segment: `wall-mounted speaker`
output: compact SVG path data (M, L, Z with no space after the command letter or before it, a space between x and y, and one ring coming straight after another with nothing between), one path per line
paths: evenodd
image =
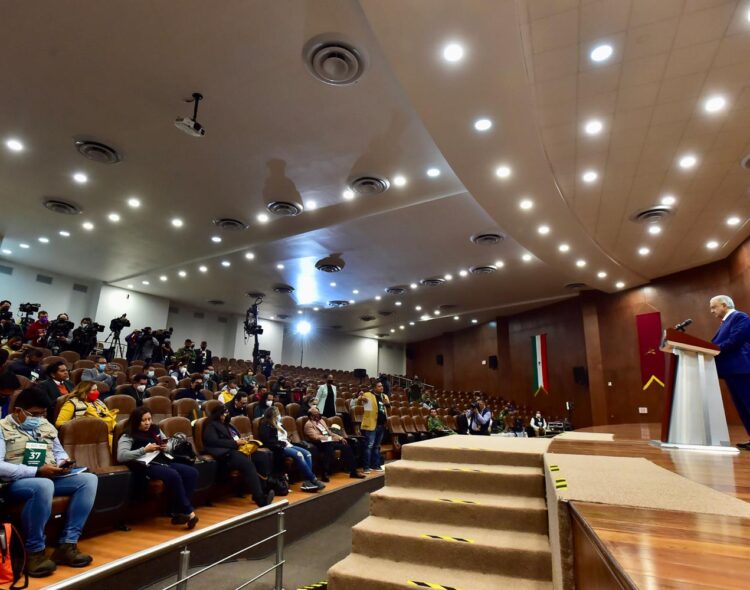
M496 355L492 355L488 357L488 364L490 369L497 369L498 367L498 358Z
M405 352L406 358L410 360L414 360L416 356L415 350L410 347L406 347Z
M444 358L442 354L440 354L436 356L436 361L437 365L442 366L443 366L444 362Z
M587 386L589 382L587 367L583 366L573 366L573 376L575 384Z

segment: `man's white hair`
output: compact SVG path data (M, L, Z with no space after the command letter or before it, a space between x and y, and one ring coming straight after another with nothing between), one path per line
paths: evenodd
M726 305L730 309L734 309L735 305L731 297L724 295L718 295L711 298L710 302L717 301Z

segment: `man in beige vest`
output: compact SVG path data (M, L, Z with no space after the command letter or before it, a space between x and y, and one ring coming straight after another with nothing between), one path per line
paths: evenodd
M92 563L92 557L77 550L77 542L94 503L97 487L97 477L89 473L78 473L71 475L72 462L60 443L56 429L46 420L48 400L46 392L34 387L22 391L16 399L14 410L0 421L0 479L9 483L7 490L8 502L23 502L22 522L28 558L28 575L34 577L42 577L52 574L58 564L73 567L84 567ZM44 528L51 514L52 498L56 496L70 496L65 525L57 547L49 559L45 553L45 541Z

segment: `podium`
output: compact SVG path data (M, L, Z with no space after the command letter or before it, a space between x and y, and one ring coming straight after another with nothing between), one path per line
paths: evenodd
M684 449L736 454L740 451L730 444L728 428L714 358L720 351L718 346L670 327L665 331L660 350L669 353L665 389L665 408L662 424L661 440L652 442L663 449Z

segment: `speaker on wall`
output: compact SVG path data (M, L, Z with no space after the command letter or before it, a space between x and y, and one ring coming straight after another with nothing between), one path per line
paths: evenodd
M490 369L497 369L498 367L498 358L496 355L492 355L488 357L488 364Z
M364 379L367 377L367 373L366 369L360 368L358 368L353 370L353 374L355 378L360 379Z
M436 361L437 365L442 366L443 366L444 362L444 358L442 354L440 354L436 356Z
M410 347L407 347L405 351L406 358L410 360L413 360L416 356L414 349Z
M574 382L579 385L588 385L589 382L587 368L584 366L573 366L573 374Z

